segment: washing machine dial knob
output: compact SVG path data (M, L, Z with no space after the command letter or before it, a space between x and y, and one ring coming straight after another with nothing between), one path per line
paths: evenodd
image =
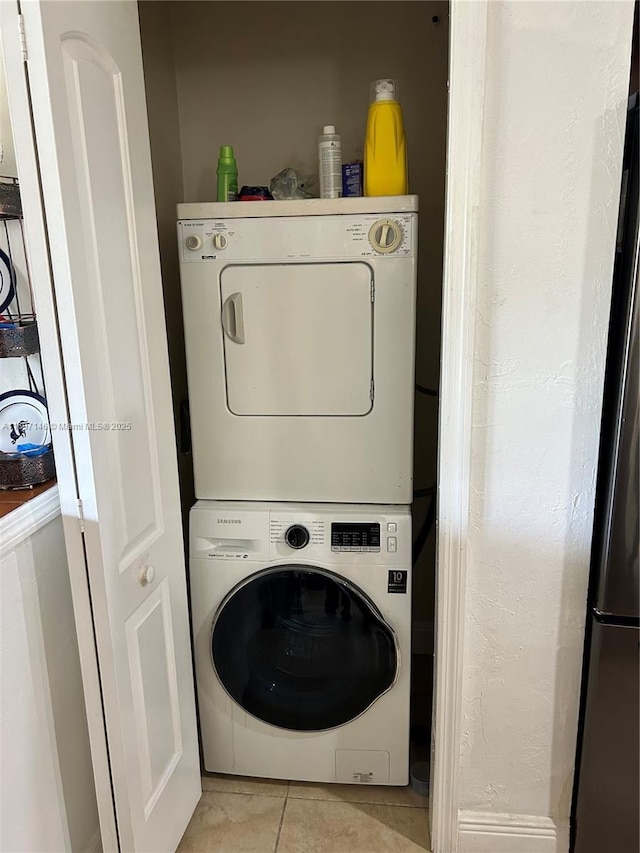
M400 223L392 219L381 219L374 223L369 232L369 240L372 247L375 251L382 254L391 253L397 250L401 244L403 239L403 231Z
M188 249L192 251L198 250L202 245L202 241L201 237L195 234L192 234L187 237L185 242Z
M221 233L216 233L213 237L213 243L214 247L218 250L223 250L228 244L228 240L226 236Z
M289 527L285 534L285 542L293 549L298 550L303 548L310 542L310 535L308 529L301 525L296 524Z

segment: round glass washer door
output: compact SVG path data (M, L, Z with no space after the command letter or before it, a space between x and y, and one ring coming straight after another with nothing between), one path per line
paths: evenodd
M269 724L292 731L320 731L340 726L358 717L392 686L396 678L399 661L395 636L366 594L340 577L322 569L295 565L286 565L260 572L250 577L230 593L223 602L214 620L211 637L213 665L225 690L248 713Z

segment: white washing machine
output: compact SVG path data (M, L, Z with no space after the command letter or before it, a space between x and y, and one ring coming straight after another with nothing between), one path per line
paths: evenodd
M412 495L417 216L417 196L380 198L178 205L178 230L196 497L206 499L411 503Z
M190 513L190 572L195 661L204 765L207 771L308 781L402 785L408 784L411 605L411 519L409 507L272 504L198 501Z

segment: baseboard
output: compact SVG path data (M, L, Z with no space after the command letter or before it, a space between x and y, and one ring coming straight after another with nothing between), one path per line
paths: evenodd
M413 654L428 655L433 655L434 649L434 625L432 621L414 621L412 628L412 646L411 650Z
M459 853L569 853L569 833L568 822L558 822L549 817L466 811L460 811L459 816Z

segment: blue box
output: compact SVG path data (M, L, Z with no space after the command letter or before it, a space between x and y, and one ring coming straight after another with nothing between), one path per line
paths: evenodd
M363 161L355 161L342 165L342 173L343 197L363 197Z

